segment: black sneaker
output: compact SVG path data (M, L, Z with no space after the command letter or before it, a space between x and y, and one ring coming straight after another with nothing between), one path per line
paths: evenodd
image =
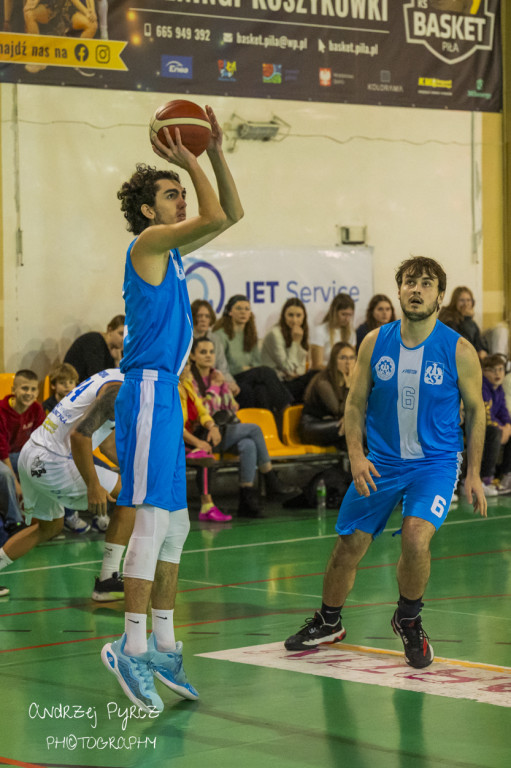
M402 618L399 622L397 609L391 619L391 625L394 632L401 637L404 647L404 653L407 664L415 668L423 668L429 666L432 662L434 658L434 651L427 635L422 626L421 616L419 615L411 619Z
M335 625L326 624L320 612L316 611L313 618L306 619L305 625L294 635L289 637L284 643L286 650L305 650L313 648L322 643L333 643L342 640L346 635L346 630L343 628L340 617Z
M6 596L10 594L10 589L6 587L2 586L0 586L0 597Z
M103 580L96 578L94 590L92 594L92 599L99 602L113 601L123 599L124 597L124 584L122 576L116 571L110 578Z

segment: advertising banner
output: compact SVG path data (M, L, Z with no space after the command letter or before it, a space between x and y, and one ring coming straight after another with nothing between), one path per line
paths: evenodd
M183 258L183 263L190 299L204 299L210 302L216 314L220 316L229 297L236 294L246 295L250 302L256 321L258 333L261 338L279 318L282 306L289 297L296 297L302 300L307 310L309 326L320 324L335 295L342 293L348 293L355 303L355 325L365 321L366 308L373 293L372 274L372 246L347 246L328 250L279 248L271 249L267 248L230 251L205 249Z
M143 0L27 0L3 5L4 20L0 40L0 70L3 81L214 95L466 110L500 111L501 104L500 0Z

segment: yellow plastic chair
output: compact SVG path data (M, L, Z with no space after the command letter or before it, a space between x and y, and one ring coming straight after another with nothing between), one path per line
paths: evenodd
M42 395L42 400L44 401L50 397L51 393L50 384L50 380L49 375L47 375L44 380L43 384Z
M270 457L299 456L306 453L305 447L300 445L294 445L292 446L283 444L278 436L278 432L274 417L272 412L268 410L259 408L246 408L238 410L237 415L241 422L246 424L251 423L257 424L262 430Z
M0 373L0 399L2 399L11 393L15 374L13 373Z
M333 446L320 446L312 444L305 444L300 441L299 430L299 424L304 405L294 405L286 408L283 414L283 426L282 430L283 436L283 441L287 447L303 447L306 453L314 453L318 454L331 453L335 453L337 449Z

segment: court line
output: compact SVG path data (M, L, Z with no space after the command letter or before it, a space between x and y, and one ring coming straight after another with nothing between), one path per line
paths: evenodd
M488 671L493 671L506 674L511 674L511 667L489 664L482 662L473 662L437 656L435 655L434 661L457 665L468 668L481 669ZM333 643L329 646L341 650L353 651L370 654L375 653L400 657L403 658L403 652L399 651L340 643Z
M266 546L281 545L335 538L338 536L334 533L283 540L274 540L233 545L229 545L209 548L203 548L183 551L183 555L199 554L204 553L212 554L217 552ZM23 573L95 564L101 563L102 559L88 561L77 561L70 563L15 570L2 570L2 578L19 573ZM481 524L496 520L511 519L511 514L485 518L477 518L466 520L446 521L442 527L453 525L478 523ZM386 529L387 534L400 530L400 527ZM496 550L496 552L503 551L511 551L509 550ZM385 567L383 566L366 566L369 567Z

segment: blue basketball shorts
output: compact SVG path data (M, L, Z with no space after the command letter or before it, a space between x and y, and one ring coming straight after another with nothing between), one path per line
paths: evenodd
M372 534L374 538L382 533L393 510L402 502L402 513L403 519L410 516L421 518L430 522L438 529L446 518L459 475L461 464L461 454L456 458L448 457L432 460L427 459L403 461L393 465L380 463L368 457L382 477L373 477L377 490L371 490L369 497L359 496L352 482L342 502L335 529L339 535L349 535L357 529Z
M178 388L178 377L164 372L152 370L128 371L115 403L116 445L122 482L122 489L117 500L117 504L126 506L151 505L170 511L174 511L187 508L186 487L186 471L183 434L183 417Z

